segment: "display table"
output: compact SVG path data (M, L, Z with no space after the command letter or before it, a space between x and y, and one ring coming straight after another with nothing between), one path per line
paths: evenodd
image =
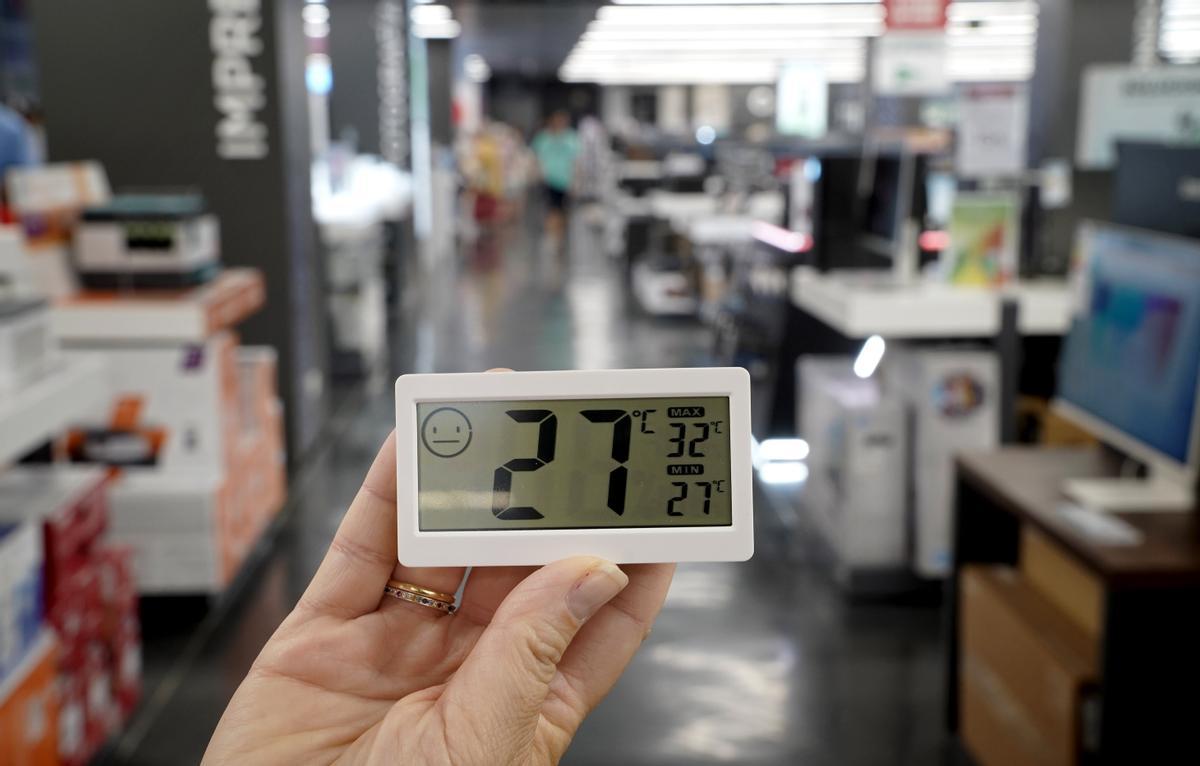
M1010 448L960 456L957 462L954 569L951 584L947 666L947 725L952 732L962 732L964 710L972 707L963 698L963 667L971 668L970 647L963 644L964 611L972 594L963 592L964 568L1001 564L1018 573L1014 587L1026 586L1047 606L1047 623L1065 619L1083 642L1082 658L1094 657L1094 707L1079 721L1081 746L1090 750L1088 764L1183 763L1200 761L1200 742L1195 735L1194 694L1200 683L1200 625L1195 616L1200 599L1200 517L1196 512L1119 514L1114 516L1134 537L1119 543L1065 508L1061 488L1064 479L1113 475L1098 450ZM1020 724L1021 707L1006 703L997 706L1007 724L996 725L996 731ZM1019 690L1023 682L999 673L991 684L994 698L1000 689ZM1032 699L1057 692L1046 682ZM1033 673L1037 670L1017 662L1014 672ZM1047 635L1046 631L1032 625L1032 635ZM990 742L1005 745L1005 737L995 736Z
M1065 281L1033 281L998 290L922 282L901 285L892 281L890 273L856 271L822 273L810 267L799 267L792 272L791 293L793 304L849 338L865 338L876 334L890 339L965 338L992 338L1001 332L1001 307L1006 298L1017 304L1017 329L1023 335L1061 335L1068 329L1071 310L1071 297Z

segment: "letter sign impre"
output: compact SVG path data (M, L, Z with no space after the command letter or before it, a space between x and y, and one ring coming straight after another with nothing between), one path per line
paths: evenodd
M214 55L211 75L214 92L214 104L219 115L215 128L216 148L219 158L233 160L258 160L269 154L268 128L258 116L266 103L264 78L255 72L253 59L261 54L264 47L259 35L262 27L260 0L207 0L212 16L209 29L210 46Z

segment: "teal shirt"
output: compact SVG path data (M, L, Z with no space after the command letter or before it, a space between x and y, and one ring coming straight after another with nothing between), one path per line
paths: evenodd
M569 129L558 133L553 133L544 130L538 133L532 144L532 148L537 157L542 169L543 179L548 186L561 191L570 191L576 158L579 152L579 141L575 132Z

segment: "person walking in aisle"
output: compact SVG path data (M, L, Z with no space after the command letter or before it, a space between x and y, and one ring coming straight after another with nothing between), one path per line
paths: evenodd
M548 210L545 222L545 232L556 246L563 242L565 232L568 197L573 181L576 162L580 147L578 136L571 127L569 115L565 111L560 110L554 112L547 121L546 127L535 136L532 147L538 161L546 194Z

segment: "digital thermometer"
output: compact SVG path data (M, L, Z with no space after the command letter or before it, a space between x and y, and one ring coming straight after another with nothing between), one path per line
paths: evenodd
M396 381L398 559L407 566L541 565L574 555L597 555L619 563L747 560L753 552L749 376L742 368L673 369L406 375Z

